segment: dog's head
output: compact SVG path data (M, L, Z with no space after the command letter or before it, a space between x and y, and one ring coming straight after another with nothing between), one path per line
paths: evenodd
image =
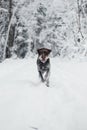
M42 62L46 62L51 51L51 50L44 48L40 49L37 50L39 58Z

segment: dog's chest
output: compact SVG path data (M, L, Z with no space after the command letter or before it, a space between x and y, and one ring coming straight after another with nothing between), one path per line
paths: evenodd
M44 63L39 60L41 59L38 59L37 62L37 64L39 68L39 70L45 71L45 70L49 69L50 63L49 64L49 59Z

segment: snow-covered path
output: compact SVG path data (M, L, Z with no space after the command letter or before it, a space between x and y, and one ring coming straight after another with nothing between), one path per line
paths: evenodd
M36 64L36 59L14 60L7 60L1 64L0 65L0 130L87 130L87 76L87 63L72 63L60 61L56 57L55 59L51 59L51 70L50 87L48 88L43 84L39 82Z

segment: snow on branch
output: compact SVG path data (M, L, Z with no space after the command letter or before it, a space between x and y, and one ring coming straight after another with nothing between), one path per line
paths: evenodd
M3 11L4 12L8 12L8 10L4 8L0 8L0 12Z

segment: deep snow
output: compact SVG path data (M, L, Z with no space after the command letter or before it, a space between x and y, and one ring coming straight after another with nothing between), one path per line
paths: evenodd
M38 76L36 63L36 59L15 60L9 59L11 60L7 60L0 64L0 130L87 130L87 76L87 63L85 62L67 62L61 61L57 58L53 58L55 59L51 59L51 69L50 86L49 88L47 87L39 81Z

